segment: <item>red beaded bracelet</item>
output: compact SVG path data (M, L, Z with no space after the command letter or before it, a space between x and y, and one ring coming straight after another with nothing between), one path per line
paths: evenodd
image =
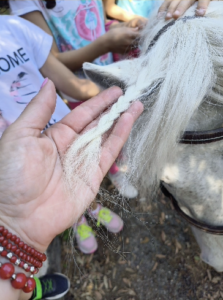
M24 273L21 273L15 274L15 270L14 266L10 263L1 264L0 262L0 278L4 280L6 280L12 278L11 283L14 289L21 289L26 293L32 292L35 288L36 284L35 280L31 277L33 276L32 274L28 279Z
M26 262L29 262L31 258L35 258L33 259L38 260L41 262L45 261L47 258L45 254L39 252L33 248L29 246L20 240L16 235L12 235L12 233L8 232L9 231L3 227L5 226L0 226L0 235L1 233L0 239L0 243L2 246L7 248L8 250L12 250L15 254L23 256L24 255L25 255L25 259L29 261ZM11 244L8 240L12 241L15 244ZM19 250L21 249L23 250L27 253L23 254L25 253Z
M12 279L11 284L16 289L22 289L26 294L34 290L36 284L32 274L36 274L42 266L42 262L44 262L47 258L45 254L39 252L33 248L29 246L23 242L15 235L14 235L2 226L0 226L0 255L10 260L11 263L0 264L0 278L5 280L6 279ZM15 269L13 265L14 264L22 268L27 272L31 272L30 278L27 278L25 274L21 273L15 274Z

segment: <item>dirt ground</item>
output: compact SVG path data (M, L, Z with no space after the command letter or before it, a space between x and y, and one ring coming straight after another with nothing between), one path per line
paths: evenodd
M63 241L62 250L62 270L71 280L71 290L64 300L159 300L170 300L223 299L223 275L216 272L199 259L199 249L188 225L179 217L173 209L169 199L160 194L158 198L151 201L145 201L145 199L138 199L122 205L123 209L113 203L113 198L107 198L106 205L111 207L122 216L125 222L124 230L118 235L109 234L103 229L99 229L90 221L96 232L99 248L95 254L89 255L84 255L75 247L76 251L73 259L71 245ZM100 201L104 200L102 195Z

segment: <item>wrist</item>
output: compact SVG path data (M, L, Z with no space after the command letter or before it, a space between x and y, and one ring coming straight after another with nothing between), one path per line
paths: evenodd
M3 281L8 280L11 284L12 288L19 290L22 294L22 291L27 294L29 294L36 288L36 283L33 276L38 273L39 269L43 266L43 262L47 259L45 254L39 252L22 241L19 237L15 235L3 226L0 226L0 280ZM7 293L14 293L5 285L3 286L7 289Z
M111 43L112 39L111 35L111 31L109 31L102 36L103 40L102 44L104 48L105 53L112 52L111 49Z
M21 220L16 221L16 218L14 218L2 217L1 212L0 213L0 226L4 226L5 228L6 229L14 235L16 235L22 241L26 244L38 251L42 253L46 252L48 245L42 244L41 244L34 239L29 237L29 236L26 232L28 225L27 226L24 221L23 224L25 225L20 226ZM24 226L24 230L23 228Z

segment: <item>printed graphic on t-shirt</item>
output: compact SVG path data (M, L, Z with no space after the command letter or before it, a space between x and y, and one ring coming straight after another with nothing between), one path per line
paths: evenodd
M14 51L9 54L2 56L0 56L0 75L2 75L9 72L15 68L29 61L29 57L28 57L26 52L23 47L20 47L20 48Z
M81 3L78 8L75 16L74 19L78 34L82 38L89 41L93 41L102 35L102 28L100 16L95 1L87 0L85 1L81 1Z
M66 1L62 0L60 1L56 1L56 6L52 9L46 9L46 4L43 0L38 0L45 13L46 20L52 32L59 50L61 52L69 51L70 50L79 49L86 46L98 38L105 33L104 18L104 14L103 9L102 2L97 0L82 0L76 1L72 3L73 9L65 9ZM107 65L113 62L111 54L105 54L95 60L94 63L101 65Z
M33 87L33 85L31 81L30 82L30 77L27 73L23 72L20 72L17 76L17 77L12 83L10 87L10 94L14 99L16 103L21 104L28 104L30 101L30 96L31 94L33 98L37 92Z
M17 120L28 104L38 93L44 79L39 70L45 63L50 51L52 44L52 38L39 28L26 20L13 16L0 16L0 37L1 35L0 44L0 136L8 126ZM60 120L70 111L59 96L57 96L56 108L51 118L44 127L47 128Z

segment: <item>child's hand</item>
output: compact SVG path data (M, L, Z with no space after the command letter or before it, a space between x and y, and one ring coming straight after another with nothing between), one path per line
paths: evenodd
M148 21L149 20L143 17L136 16L135 18L130 21L123 23L123 25L131 28L137 28L138 30L142 30L146 25Z
M166 15L165 19L168 20L172 18L174 18L176 19L183 15L189 7L193 5L196 1L197 0L165 0L161 7L160 8L158 13L165 13ZM196 12L196 15L200 16L204 16L206 12L208 6L211 0L198 0L198 4Z
M130 28L126 26L122 26L120 27L116 27L109 30L106 34L106 40L108 52L118 53L123 54L127 53L132 45L136 44L140 36L140 34L137 28Z

